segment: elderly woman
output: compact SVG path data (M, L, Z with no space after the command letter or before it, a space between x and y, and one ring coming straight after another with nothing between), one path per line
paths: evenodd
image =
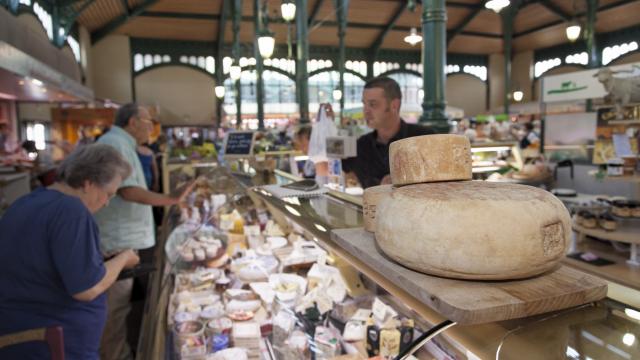
M108 203L110 198L115 194L122 180L131 174L130 166L113 147L101 144L80 147L62 163L58 171L59 181L47 188L40 188L16 201L0 220L0 336L30 329L55 326L62 326L66 359L98 359L100 340L106 317L106 298L104 292L117 278L122 269L135 266L140 260L132 250L126 250L104 263L100 250L98 229L93 214ZM26 343L0 349L0 359L49 359L48 349L45 343Z

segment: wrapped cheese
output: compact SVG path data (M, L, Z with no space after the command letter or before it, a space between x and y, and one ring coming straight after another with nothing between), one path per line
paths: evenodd
M363 216L364 226L365 230L371 232L375 232L375 226L376 208L379 202L386 196L391 193L392 189L392 185L378 185L380 186L375 186L365 189L363 197Z
M424 273L453 278L488 280L511 279L530 277L554 268L566 253L571 232L570 215L560 200L547 191L529 186L477 181L462 181L411 185L396 189L377 206L375 238L379 246L388 256L402 265Z
M391 143L389 150L390 174L393 185L403 185L421 183L460 180L470 180L472 176L471 154L469 140L466 136L444 134L429 135L407 138Z

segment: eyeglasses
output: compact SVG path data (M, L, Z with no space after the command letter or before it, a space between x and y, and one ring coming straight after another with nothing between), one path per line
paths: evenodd
M152 119L148 118L138 117L138 121L139 120L144 123L148 125L152 125L153 123Z

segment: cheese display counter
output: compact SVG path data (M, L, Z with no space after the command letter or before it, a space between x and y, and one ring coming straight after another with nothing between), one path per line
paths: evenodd
M636 336L640 336L640 311L609 299L553 311L540 310L543 304L556 301L538 287L524 285L510 294L515 301L535 293L539 301L528 305L535 316L513 318L512 309L495 307L489 318L510 320L467 322L451 326L451 316L407 285L406 279L394 277L367 254L355 252L331 234L338 229L358 229L364 225L362 204L331 192L312 197L303 196L280 198L265 185L290 183L291 178L282 173L254 172L252 176L232 172L218 165L199 169L200 180L185 209L172 208L165 220L157 248L158 272L152 276L149 297L138 353L141 358L159 359L188 358L213 359L365 359L376 355L392 359L439 323L444 330L413 354L420 359L630 359L640 357ZM448 296L471 303L481 298L475 290L445 286L440 290ZM509 287L506 282L486 282L484 291Z

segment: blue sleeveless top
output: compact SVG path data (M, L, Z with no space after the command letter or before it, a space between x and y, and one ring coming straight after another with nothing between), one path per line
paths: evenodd
M138 156L141 163L147 186L147 189L151 189L153 184L153 178L152 163L154 160L154 156L152 155L144 155L138 152Z

